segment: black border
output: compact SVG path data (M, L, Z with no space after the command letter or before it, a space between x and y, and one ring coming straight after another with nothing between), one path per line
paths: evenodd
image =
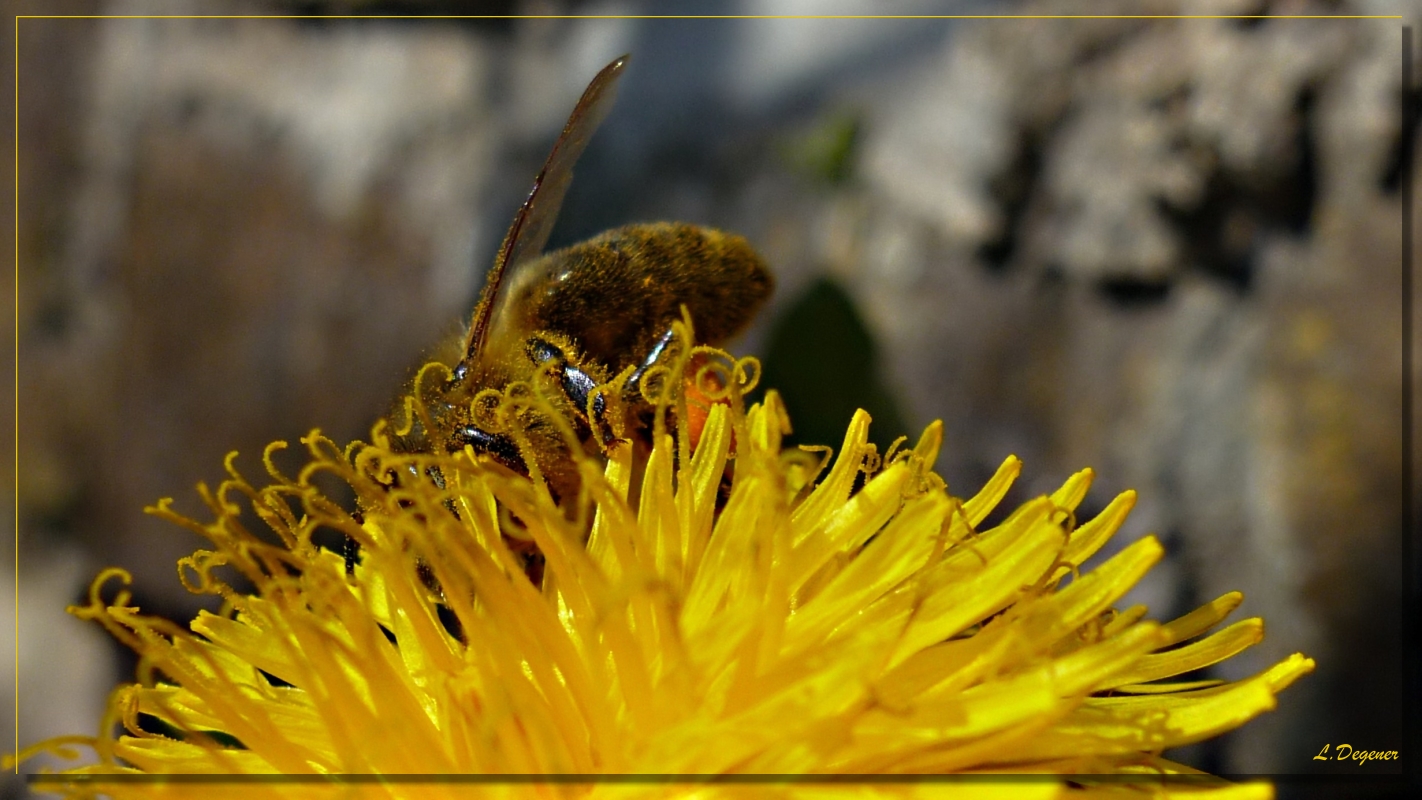
M1413 399L1414 395L1413 316L1413 269L1414 177L1417 131L1413 28L1406 25L1402 26L1400 152L1401 195L1402 407L1402 460L1401 469L1402 509L1402 617L1404 694L1402 705L1406 743L1413 758L1405 761L1404 774L1409 784L1418 784L1419 773L1415 765L1422 739L1416 714L1419 685L1418 629L1417 552L1413 538L1416 524L1413 475L1414 443Z
M871 785L1041 783L1156 785L1191 785L1214 789L1242 782L1265 781L1276 784L1397 785L1399 774L1189 774L1112 773L1108 774L959 773L945 774L793 774L759 773L724 774L592 773L387 774L371 773L319 774L142 774L138 773L82 774L37 773L26 775L26 782L33 785L108 785L185 784L208 785L243 784L417 784L534 785L662 784L667 785Z
M1422 570L1413 538L1415 527L1413 468L1414 452L1413 263L1414 170L1417 140L1417 94L1413 66L1413 27L1401 26L1400 126L1401 274L1402 461L1400 487L1402 491L1402 667L1404 671L1404 696L1401 704L1407 748L1402 751L1403 772L1381 774L1295 773L1273 774L999 774L655 774L322 774L300 775L266 774L79 774L31 773L24 776L27 784L45 786L164 784L441 784L514 785L647 784L799 785L979 783L1042 783L1223 786L1233 782L1263 780L1282 785L1340 785L1379 786L1422 785L1422 774L1416 767L1417 754L1422 751L1422 720L1417 719L1417 695L1422 686L1422 662L1418 650L1418 577ZM48 18L92 18L88 15L39 15ZM17 392L19 363L17 335L15 368ZM15 79L18 92L18 38L17 34ZM16 34L19 20L30 15L15 15ZM1226 18L1269 18L1244 15ZM18 224L18 201L13 209ZM18 268L15 295L18 303ZM18 154L18 128L14 145Z

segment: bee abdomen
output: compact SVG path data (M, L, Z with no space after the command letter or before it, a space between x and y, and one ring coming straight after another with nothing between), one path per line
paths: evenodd
M585 355L616 371L636 361L680 314L682 304L690 311L699 341L716 345L743 330L773 290L773 279L765 263L743 237L680 222L627 225L544 257L549 260L546 282L530 287L525 306L531 328L561 332L575 340Z

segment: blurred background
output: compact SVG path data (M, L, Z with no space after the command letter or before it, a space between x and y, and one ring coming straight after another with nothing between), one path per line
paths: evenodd
M1400 126L1402 24L1396 20L718 20L22 19L14 29L18 51L18 482L19 558L19 740L94 731L105 695L134 665L99 629L62 614L104 564L130 568L142 609L185 620L198 606L176 581L174 560L200 546L198 538L141 513L160 496L196 511L196 481L220 481L222 455L235 448L255 475L263 445L320 428L340 442L362 437L428 349L465 320L499 240L578 95L598 68L624 51L633 55L617 104L583 158L552 244L567 244L621 223L673 218L743 233L772 264L780 281L772 305L734 349L764 358L766 382L785 393L800 442L838 444L854 407L869 409L880 445L942 418L947 441L938 466L955 494L970 496L1009 453L1026 461L1010 503L1049 491L1082 466L1097 470L1085 517L1129 487L1141 500L1115 547L1154 532L1170 553L1132 597L1165 619L1236 588L1247 595L1239 616L1265 616L1267 640L1211 674L1238 679L1298 650L1317 658L1318 671L1284 694L1280 710L1224 738L1172 754L1208 771L1277 774L1399 770L1311 760L1324 743L1404 750L1400 593L1402 513L1401 188L1409 148ZM856 4L743 1L728 4L360 2L94 3L4 4L16 13L445 14L862 13ZM874 13L1403 14L1415 26L1422 12L1410 2L989 2L874 6ZM1281 786L1285 798L1315 789L1306 779ZM4 575L0 606L16 596Z

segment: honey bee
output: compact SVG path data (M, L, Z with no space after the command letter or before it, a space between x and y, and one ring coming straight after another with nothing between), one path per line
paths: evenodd
M771 293L774 281L764 261L742 237L695 225L669 222L626 225L565 249L541 255L568 188L574 164L613 103L616 84L629 61L624 55L603 68L584 91L504 238L465 333L443 353L449 376L432 386L414 385L415 412L391 444L401 452L458 452L468 448L524 475L536 470L557 497L577 491L578 476L567 432L570 428L586 453L604 452L625 438L617 434L645 434L650 407L638 383L677 346L720 343L744 329ZM498 430L478 416L479 395L521 381L531 383L541 377L554 386L552 413L530 411L519 420L518 430ZM675 343L674 323L686 308L698 341ZM610 388L616 387L616 403L608 401Z

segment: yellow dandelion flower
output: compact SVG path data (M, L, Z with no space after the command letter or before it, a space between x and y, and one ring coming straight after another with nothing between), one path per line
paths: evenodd
M978 529L1021 471L1014 457L970 500L952 498L932 469L941 444L941 424L930 425L915 446L876 453L863 411L853 418L831 466L821 452L781 449L789 423L776 393L746 410L733 379L693 435L667 432L664 401L648 455L620 444L605 461L579 455L581 497L559 503L541 482L465 453L392 453L378 425L370 443L341 449L317 433L303 439L310 461L296 477L283 475L266 452L266 486L252 484L227 460L228 479L214 491L199 487L214 518L204 523L177 514L165 500L149 511L205 536L212 546L181 561L180 572L190 591L222 597L222 613L201 613L186 627L140 613L125 590L106 603L100 588L129 576L111 569L95 579L88 605L70 610L99 623L141 655L139 681L115 691L102 735L53 740L29 751L93 747L99 762L74 768L44 788L122 798L174 794L368 797L470 796L467 783L409 783L395 776L455 774L773 776L1009 773L1048 780L870 784L580 783L479 785L478 792L575 796L607 792L708 797L732 791L801 796L852 793L1012 797L1134 793L1160 776L1193 772L1160 756L1162 750L1212 737L1274 707L1276 693L1313 667L1301 654L1239 683L1170 680L1227 658L1261 639L1262 622L1248 619L1207 635L1242 599L1230 593L1167 625L1146 621L1143 607L1112 607L1163 554L1154 537L1134 543L1086 575L1077 570L1119 528L1135 501L1128 491L1080 526L1073 516L1093 477L1087 469L1052 494L1026 503L993 528ZM376 783L158 784L123 780L172 773L388 776ZM1264 797L1268 785L1171 784L1171 794ZM353 489L359 508L346 508L315 488L320 475L334 475ZM338 531L359 545L352 558L313 543L317 530ZM1107 774L1137 775L1141 786L1104 781ZM535 548L544 561L535 572L520 553ZM240 591L218 568L241 575L252 588ZM728 362L721 375L745 377L744 365ZM248 530L257 517L270 531Z

